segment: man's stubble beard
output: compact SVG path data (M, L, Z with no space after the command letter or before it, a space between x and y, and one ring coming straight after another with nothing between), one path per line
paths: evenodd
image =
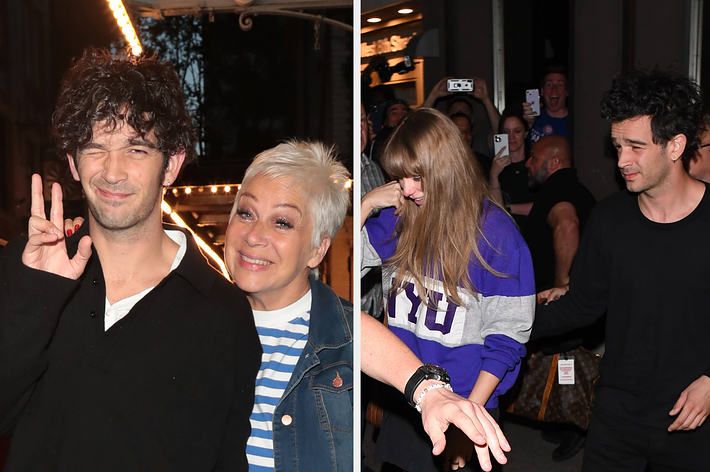
M541 167L536 173L528 177L528 188L535 189L541 187L547 178L546 172L545 174L544 170L545 169Z
M104 212L102 207L87 199L88 206L95 223L104 230L112 232L123 232L133 230L137 230L146 222L155 209L157 202L153 200L143 201L138 208L128 213L110 214L114 212Z
M115 233L138 234L148 221L150 216L155 210L156 205L160 205L160 199L157 194L153 199L144 198L138 205L138 207L129 212L125 210L116 215L111 214L114 212L104 212L103 208L124 206L120 204L113 205L107 202L103 207L93 199L87 197L87 204L93 220L101 229L110 232ZM156 192L162 197L162 184L165 174L165 168L160 172L160 177L156 184Z

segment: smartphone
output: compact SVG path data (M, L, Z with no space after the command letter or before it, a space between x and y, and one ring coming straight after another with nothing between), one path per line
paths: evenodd
M447 79L447 92L472 92L474 89L474 84L473 79Z
M539 89L530 89L526 91L526 101L532 105L533 112L532 116L540 116L540 110Z
M494 155L497 155L504 146L506 148L500 156L509 156L509 149L508 134L495 134L494 137Z

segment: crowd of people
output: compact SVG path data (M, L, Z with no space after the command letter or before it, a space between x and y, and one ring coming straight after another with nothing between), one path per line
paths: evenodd
M708 430L701 427L710 412L710 374L703 335L710 327L702 309L710 280L705 274L703 228L707 220L710 119L704 110L698 87L689 78L671 71L641 70L618 76L602 100L602 117L611 122L611 140L618 153L618 166L627 188L599 203L578 178L568 134L567 80L564 68L555 65L546 70L540 84L542 107L538 117L526 101L499 113L491 103L484 80L474 77L475 92L447 93L445 78L438 82L420 108L410 110L380 144L376 154L368 153L366 123L363 117L363 163L383 173L389 183L364 189L361 201L362 275L379 266L384 303L368 313L383 322L421 361L433 364L429 376L459 395L487 408L493 418L500 419L498 398L512 387L527 349L550 355L602 340L603 358L588 432L569 425L544 424L543 439L559 444L551 457L558 461L569 459L585 447L583 471L705 470L707 459ZM457 470L468 466L474 446L452 426L441 458L421 453L426 435L408 403L417 404L405 391L405 399L385 395L373 399L386 407L375 449L375 458L407 471ZM492 129L507 136L509 145L491 158L492 132L476 144L469 96L483 103ZM445 114L431 108L449 94Z
M488 159L494 132L476 139L469 97L454 97L443 114L430 106L447 94L442 78L419 109L391 96L378 107L379 124L374 128L364 103L361 110L361 272L372 275L360 312L362 372L393 388L380 398L384 411L375 457L411 472L490 469L512 449L500 427L502 399L520 377L522 360L533 345L544 353L566 352L586 341L587 327L606 315L605 352L588 432L562 426L544 430L547 439L560 443L552 458L565 461L585 445L583 471L705 470L710 459L710 431L704 425L710 411L710 346L704 339L710 320L704 311L710 295L705 224L710 232L710 123L697 86L686 76L658 70L637 70L617 77L602 98L601 115L611 123L611 139L626 188L598 203L578 178L567 133L567 84L563 69L554 67L542 77L543 112L535 118L529 103L498 113L479 77L469 95L483 103L492 129L508 136L508 144ZM290 140L258 154L247 170L230 213L224 255L233 283L211 270L188 232L162 222L161 197L195 155L195 134L174 68L151 57L89 49L65 74L52 124L54 137L87 201L87 220L63 221L62 188L54 183L47 214L41 177L33 175L29 230L0 253L0 434L13 433L6 471L156 471L353 471L354 417L353 307L319 279L318 270L350 206L349 174L330 147L318 142Z

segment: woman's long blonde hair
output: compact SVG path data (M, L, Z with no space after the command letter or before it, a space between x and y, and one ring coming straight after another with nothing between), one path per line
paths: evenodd
M392 135L385 148L382 162L384 170L395 179L420 176L424 196L421 208L408 198L401 208L396 233L398 240L395 253L385 264L395 268L392 294L397 294L411 277L422 301L433 308L423 281L427 278L442 281L445 297L459 305L465 305L456 288L461 287L475 295L477 291L469 274L469 263L474 262L497 276L505 275L493 269L483 258L478 247L479 240L484 236L481 230L485 198L493 204L488 184L471 149L463 139L457 127L448 117L431 108L419 108L406 117Z

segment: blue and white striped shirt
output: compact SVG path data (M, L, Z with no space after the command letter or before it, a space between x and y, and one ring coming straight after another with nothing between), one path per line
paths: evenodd
M296 364L307 341L309 328L311 301L311 290L300 299L286 308L270 311L253 310L257 330L263 350L261 367L256 379L255 402L250 419L252 429L246 450L250 472L274 471L273 438L273 413L287 386Z

